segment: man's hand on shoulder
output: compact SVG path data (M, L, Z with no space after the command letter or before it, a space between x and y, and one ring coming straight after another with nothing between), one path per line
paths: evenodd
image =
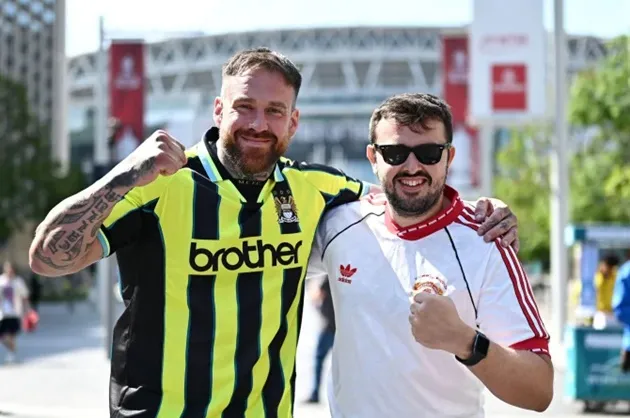
M481 223L477 233L483 236L486 243L498 238L504 247L511 246L517 253L519 249L518 222L516 217L507 204L498 199L482 197L476 201L475 208L475 217L476 221Z

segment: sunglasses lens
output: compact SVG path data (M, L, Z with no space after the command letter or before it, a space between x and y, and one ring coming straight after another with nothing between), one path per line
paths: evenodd
M411 151L409 148L402 146L394 145L389 146L384 146L380 148L382 156L385 162L390 165L399 165L405 162L409 155Z
M426 165L433 165L439 162L442 156L443 146L436 144L426 144L418 146L414 149L414 153L419 162Z

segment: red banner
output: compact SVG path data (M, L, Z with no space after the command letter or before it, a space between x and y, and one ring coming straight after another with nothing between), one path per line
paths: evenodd
M445 101L450 105L453 118L453 144L457 149L457 153L449 174L451 185L456 188L463 188L478 187L480 174L479 165L479 138L478 131L467 123L468 116L469 90L469 69L470 59L467 36L449 37L443 37L442 60L443 96Z
M116 159L121 160L137 147L144 137L145 88L144 83L144 45L142 41L113 41L109 50L109 115L120 123L114 139L115 143Z
M525 64L496 64L492 66L492 108L496 111L527 111L527 74Z

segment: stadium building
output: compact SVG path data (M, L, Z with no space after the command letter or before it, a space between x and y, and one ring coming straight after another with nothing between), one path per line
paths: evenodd
M341 167L350 174L369 180L374 178L365 158L365 147L368 136L368 123L372 110L387 97L397 93L414 91L442 94L442 33L465 33L465 29L442 29L415 27L399 28L361 27L250 32L170 40L148 44L145 51L147 79L146 117L147 133L155 127L166 127L180 140L189 145L197 141L203 131L212 124L211 113L212 101L219 91L222 64L236 51L249 47L266 46L284 53L300 66L304 80L298 103L302 116L299 130L290 148L290 155L295 158L327 163ZM95 71L96 55L88 54L70 59L70 121L73 157L91 160L93 133L94 95L97 76ZM602 42L594 38L568 36L568 67L571 74L588 67L602 58L605 52ZM553 65L551 42L548 62ZM458 161L467 161L458 149Z

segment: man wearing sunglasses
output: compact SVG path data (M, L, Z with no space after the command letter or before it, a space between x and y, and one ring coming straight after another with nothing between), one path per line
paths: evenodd
M429 94L402 94L386 100L372 115L367 156L385 192L331 210L320 223L309 268L312 276L325 274L330 282L337 325L332 365L332 382L329 386L329 403L333 417L397 417L401 418L444 417L484 417L482 391L484 386L505 402L526 409L544 412L553 397L553 370L548 347L549 336L542 321L530 286L513 248L495 242L485 242L478 236L479 222L475 219L473 206L460 198L457 191L446 184L450 165L457 154L452 142L452 121L448 104ZM422 287L434 289L431 293L416 293Z

